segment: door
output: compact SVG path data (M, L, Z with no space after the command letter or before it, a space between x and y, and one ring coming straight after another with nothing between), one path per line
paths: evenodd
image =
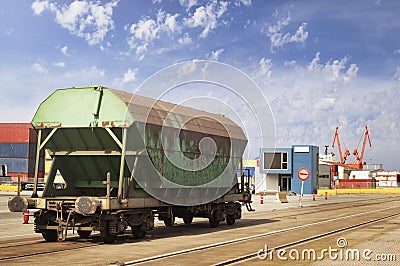
M280 185L281 191L290 191L291 189L291 176L289 175L281 175L280 178Z

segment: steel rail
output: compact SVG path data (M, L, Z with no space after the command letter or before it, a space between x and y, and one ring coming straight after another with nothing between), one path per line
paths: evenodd
M362 216L370 214L384 211L394 209L400 209L399 205L394 207L391 207L344 216L311 223L307 224L283 229L265 233L250 236L226 241L211 244L187 249L163 254L146 258L125 262L117 265L133 265L152 262L176 256L209 249L238 243L256 239L259 238L292 231L305 228L328 223ZM393 214L383 217L364 222L355 225L331 231L320 235L328 235L358 227L362 226L366 224L375 222L390 218L397 216L400 216L400 211L399 213ZM244 260L250 258L257 256L257 253L253 253L248 255L223 262L216 264L219 265L225 265L230 264ZM313 237L307 238L302 241L310 241ZM301 240L296 242L291 243L291 245L297 244L301 242ZM280 247L274 248L279 249Z

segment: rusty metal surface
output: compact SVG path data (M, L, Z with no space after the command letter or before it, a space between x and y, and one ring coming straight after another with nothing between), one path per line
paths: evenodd
M241 128L229 118L219 115L175 104L138 95L134 95L126 92L110 89L118 97L129 106L129 111L137 122L142 122L159 125L167 125L180 124L184 123L183 129L216 135L220 135L226 137L230 137L238 139L247 140Z

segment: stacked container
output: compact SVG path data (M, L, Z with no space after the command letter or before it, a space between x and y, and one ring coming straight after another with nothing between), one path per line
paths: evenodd
M12 181L16 181L19 173L22 181L27 182L31 182L34 176L37 139L36 132L30 123L0 123L0 165L6 165L7 171L7 175L12 177ZM43 156L40 156L39 169L39 177L43 177L44 163Z

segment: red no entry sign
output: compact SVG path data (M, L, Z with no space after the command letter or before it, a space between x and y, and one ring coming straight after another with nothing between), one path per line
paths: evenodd
M306 181L310 176L310 170L306 168L300 168L297 173L298 177L301 181Z

